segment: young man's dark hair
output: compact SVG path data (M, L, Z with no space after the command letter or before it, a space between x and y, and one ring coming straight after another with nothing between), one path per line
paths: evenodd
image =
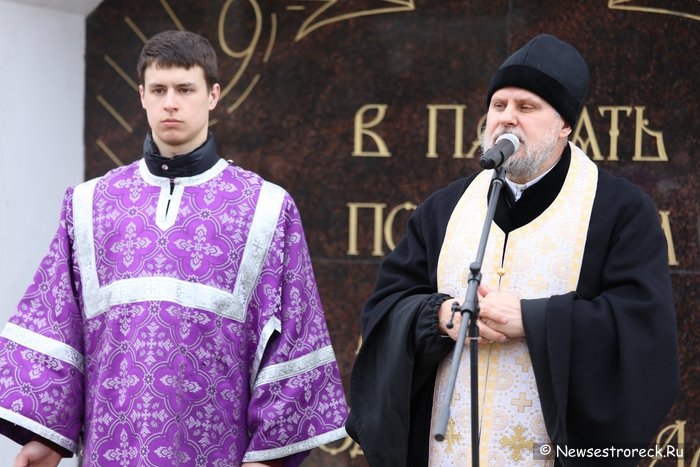
M187 69L197 65L202 67L207 85L210 89L219 80L216 53L208 40L200 35L187 31L170 30L159 33L152 37L144 47L137 62L137 71L140 84L144 84L144 76L146 68L155 63L157 67L169 68L174 67L181 67Z

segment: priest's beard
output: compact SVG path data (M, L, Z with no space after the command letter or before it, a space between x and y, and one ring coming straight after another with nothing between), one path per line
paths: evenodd
M485 153L494 145L491 143L493 134L498 134L498 136L509 133L517 137L522 143L520 149L507 160L502 166L505 170L508 178L519 183L523 183L532 180L542 173L549 167L544 167L545 163L550 159L558 141L561 124L559 121L555 120L548 131L544 134L542 138L536 141L524 141L522 132L518 129L512 129L508 131L501 131L501 128L496 128L492 134L482 133L482 149Z

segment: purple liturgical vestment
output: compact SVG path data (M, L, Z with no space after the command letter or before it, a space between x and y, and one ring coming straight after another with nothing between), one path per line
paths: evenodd
M85 466L237 466L244 462L285 458L288 466L299 465L309 449L345 436L346 403L321 304L299 213L288 192L220 158L211 168L195 176L171 179L151 174L143 159L67 190L62 207L60 225L35 278L0 336L0 431L24 444L35 433L70 452L81 452Z

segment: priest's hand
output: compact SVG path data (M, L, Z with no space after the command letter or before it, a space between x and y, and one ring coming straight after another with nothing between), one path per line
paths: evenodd
M478 289L480 314L479 312L479 327L482 338L494 341L503 341L498 339L501 335L509 338L518 338L525 337L525 332L522 319L522 314L520 298L516 293L491 291L487 286L480 285Z
M438 311L438 329L440 334L447 335L457 341L462 320L462 316L460 312L455 313L453 320L454 326L450 329L447 328L447 324L452 317L452 303L458 303L456 299L449 299L442 303ZM479 344L495 342L505 342L509 336L495 329L488 326L480 320L476 323L479 329ZM469 342L467 338L465 345Z
M56 467L62 458L61 454L47 445L37 440L32 440L24 445L16 457L14 462L13 467Z

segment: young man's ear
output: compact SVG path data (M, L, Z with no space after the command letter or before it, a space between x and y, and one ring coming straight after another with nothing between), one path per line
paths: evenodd
M139 85L138 90L142 106L142 108L144 108L145 110L144 99L144 87L143 85Z
M216 106L220 97L220 87L219 83L214 83L211 88L209 94L209 110L213 110Z

